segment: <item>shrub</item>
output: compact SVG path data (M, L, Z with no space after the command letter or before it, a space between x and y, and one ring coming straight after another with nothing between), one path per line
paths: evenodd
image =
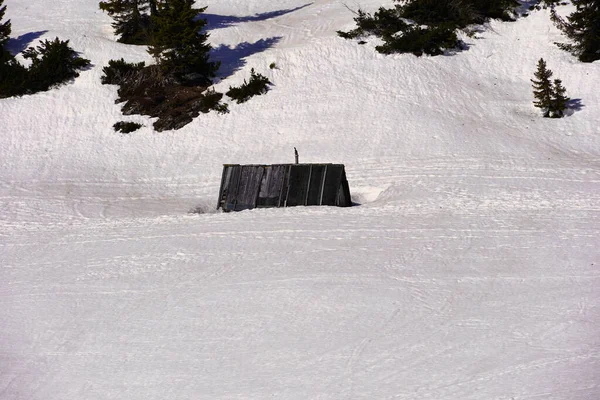
M77 53L73 49L69 47L69 41L62 41L56 38L52 41L44 40L39 46L29 48L22 53L24 57L31 60L31 65L27 72L27 77L25 85L28 93L32 92L45 91L54 86L62 84L69 80L79 76L78 70L82 69L90 64L89 60L79 57Z
M132 122L119 121L113 125L113 127L116 132L120 132L126 134L133 132L137 130L143 126L143 125L138 123Z
M338 31L338 35L347 39L352 39L370 35L375 35L383 40L384 44L375 48L379 51L386 54L395 52L400 53L412 53L416 55L428 54L433 55L443 54L444 49L455 48L461 44L456 35L456 30L465 28L471 24L481 24L491 18L499 18L505 20L512 20L510 13L519 3L513 0L397 0L398 4L392 8L380 8L374 15L358 10L354 19L358 27L348 32Z
M228 104L219 102L223 99L223 94L215 91L214 89L208 89L204 94L201 100L201 105L200 110L205 113L207 113L212 110L220 114L225 114L229 112Z
M380 37L388 37L393 35L406 29L408 25L402 18L401 9L397 8L386 9L382 7L373 15L369 14L359 9L354 20L357 24L357 28L348 32L338 31L338 36L348 39L352 39L362 37L368 35L374 35Z
M272 84L271 83L268 78L263 75L256 73L254 69L251 69L251 77L249 81L244 80L244 83L238 87L230 87L229 91L226 92L226 95L233 99L239 104L247 101L253 96L265 94L269 89L268 85Z
M0 65L0 98L3 98L23 95L26 91L27 69L13 59L5 63Z
M122 58L119 60L110 60L109 65L103 68L104 75L101 78L101 84L113 84L118 85L131 78L145 67L145 62L135 63L128 63Z
M417 26L410 26L405 30L401 36L393 36L384 38L384 45L376 46L376 50L383 54L398 53L411 53L420 56L424 53L433 56L443 54L445 49L456 48L459 43L458 37L453 29L441 27L425 28Z

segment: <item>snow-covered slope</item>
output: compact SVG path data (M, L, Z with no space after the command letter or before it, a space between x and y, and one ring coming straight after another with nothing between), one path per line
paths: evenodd
M206 1L214 57L224 62L216 90L239 84L253 67L275 82L271 92L242 105L232 104L229 115L206 114L179 131L152 133L150 118L120 116L115 87L99 85L102 67L112 58L150 61L144 48L115 43L108 17L97 10L97 1L6 0L16 51L42 38L65 38L94 65L70 85L36 95L0 101L0 398L5 399L366 399L599 399L600 391L600 63L581 64L551 43L562 38L543 10L513 23L492 22L475 38L465 38L471 49L453 56L415 58L409 55L383 56L375 52L373 40L362 46L336 37L335 30L352 28L352 15L340 0ZM295 145L303 162L344 162L356 206L349 209L307 207L247 211L227 214L214 212L222 163L291 163ZM541 56L579 105L567 119L543 119L532 105L530 79ZM129 136L113 133L112 124L122 119L140 121L147 126ZM381 0L366 0L360 6L375 11ZM188 214L194 207L206 213Z

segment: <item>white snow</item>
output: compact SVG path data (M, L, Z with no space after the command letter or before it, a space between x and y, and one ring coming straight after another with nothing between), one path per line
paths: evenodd
M353 28L352 15L339 0L207 0L211 41L224 68L215 89L224 91L248 78L251 67L273 80L273 90L242 105L230 104L230 115L203 114L182 130L156 133L145 116L123 117L115 101L117 87L99 85L103 67L111 58L152 61L143 48L115 43L110 18L98 10L96 1L6 0L15 38L65 39L93 63L74 83L37 95L0 100L0 398L4 400L351 399L538 399L597 400L600 393L600 63L582 64L552 44L563 39L544 9L514 23L491 22L476 38L464 37L471 49L451 56L417 58L411 55L382 56L374 51L375 40L363 45L336 37L336 30ZM222 163L292 163L294 146L299 149L301 162L344 162L356 208L304 207L225 213L215 212ZM581 106L565 119L544 119L533 106L530 80L541 56ZM140 121L147 126L127 136L113 132L112 125L120 120ZM359 5L371 12L390 1L362 0Z

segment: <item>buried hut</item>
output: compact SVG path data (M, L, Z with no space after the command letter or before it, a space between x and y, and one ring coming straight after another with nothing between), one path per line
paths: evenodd
M343 164L297 164L250 165L228 164L224 165L217 208L227 211L238 211L256 208L323 205L344 207L351 206L350 192Z

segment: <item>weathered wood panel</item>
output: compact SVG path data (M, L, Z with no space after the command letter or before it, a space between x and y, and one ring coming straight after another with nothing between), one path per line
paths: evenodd
M223 171L218 206L225 211L237 211L259 207L281 207L305 205L351 206L351 201L343 164L287 164L265 165L239 165L225 164Z

